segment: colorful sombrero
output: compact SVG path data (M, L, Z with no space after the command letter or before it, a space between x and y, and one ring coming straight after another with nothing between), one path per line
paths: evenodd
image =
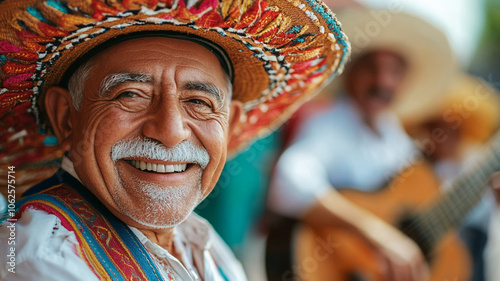
M32 163L43 159L43 155L56 153L42 144L53 144L53 137L45 135L47 127L42 102L45 91L48 87L64 83L61 79L67 70L82 56L96 47L116 37L146 32L159 32L181 34L213 43L222 48L229 58L233 72L233 98L244 102L245 119L237 135L230 139L229 153L235 153L256 138L266 134L272 129L283 123L300 104L307 99L322 85L341 71L349 53L349 44L332 12L320 1L314 0L74 0L0 0L0 132L1 162L12 164Z

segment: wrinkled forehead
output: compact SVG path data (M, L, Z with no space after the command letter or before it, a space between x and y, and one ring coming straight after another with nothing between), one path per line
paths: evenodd
M68 69L63 76L59 85L64 88L68 88L68 82L74 72L81 66L98 55L105 50L120 43L131 40L140 38L157 37L171 38L193 42L207 49L216 56L221 65L223 70L229 81L232 83L234 76L233 67L228 55L221 47L207 39L192 35L173 32L137 32L139 33L134 33L116 37L109 40L95 47L85 54L77 59Z

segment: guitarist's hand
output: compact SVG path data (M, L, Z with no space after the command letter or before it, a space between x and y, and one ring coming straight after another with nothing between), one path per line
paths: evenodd
M367 237L376 249L380 257L381 263L381 268L385 269L383 273L385 275L383 280L394 281L424 281L429 279L429 269L425 260L417 244L403 234L398 230L390 225L376 218L369 224L371 229Z
M342 196L333 187L330 192L320 198L315 206L311 208L304 218L309 224L321 227L329 226L330 227L346 227L351 230L363 240L373 247L374 251L380 258L380 267L383 271L380 280L389 281L427 281L429 277L429 270L425 259L418 246L409 238L394 227L367 211L353 204Z

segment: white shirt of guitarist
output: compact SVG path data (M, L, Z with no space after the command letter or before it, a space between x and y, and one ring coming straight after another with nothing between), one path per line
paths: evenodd
M376 117L375 125L378 135L364 123L358 110L349 98L342 98L330 109L313 117L305 122L291 146L282 154L277 164L270 188L268 202L271 209L283 215L299 218L326 192L332 187L338 188L351 187L364 191L373 191L389 182L391 178L411 163L412 157L418 151L403 129L398 119L393 113L385 112Z

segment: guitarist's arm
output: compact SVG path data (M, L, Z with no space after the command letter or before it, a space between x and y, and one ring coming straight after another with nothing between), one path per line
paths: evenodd
M339 227L348 228L375 248L387 265L384 280L396 280L400 281L413 280L428 280L429 271L426 262L417 245L398 230L367 211L353 204L339 193L332 187L329 191L320 198L317 201L311 208L307 210L302 220L315 227Z

